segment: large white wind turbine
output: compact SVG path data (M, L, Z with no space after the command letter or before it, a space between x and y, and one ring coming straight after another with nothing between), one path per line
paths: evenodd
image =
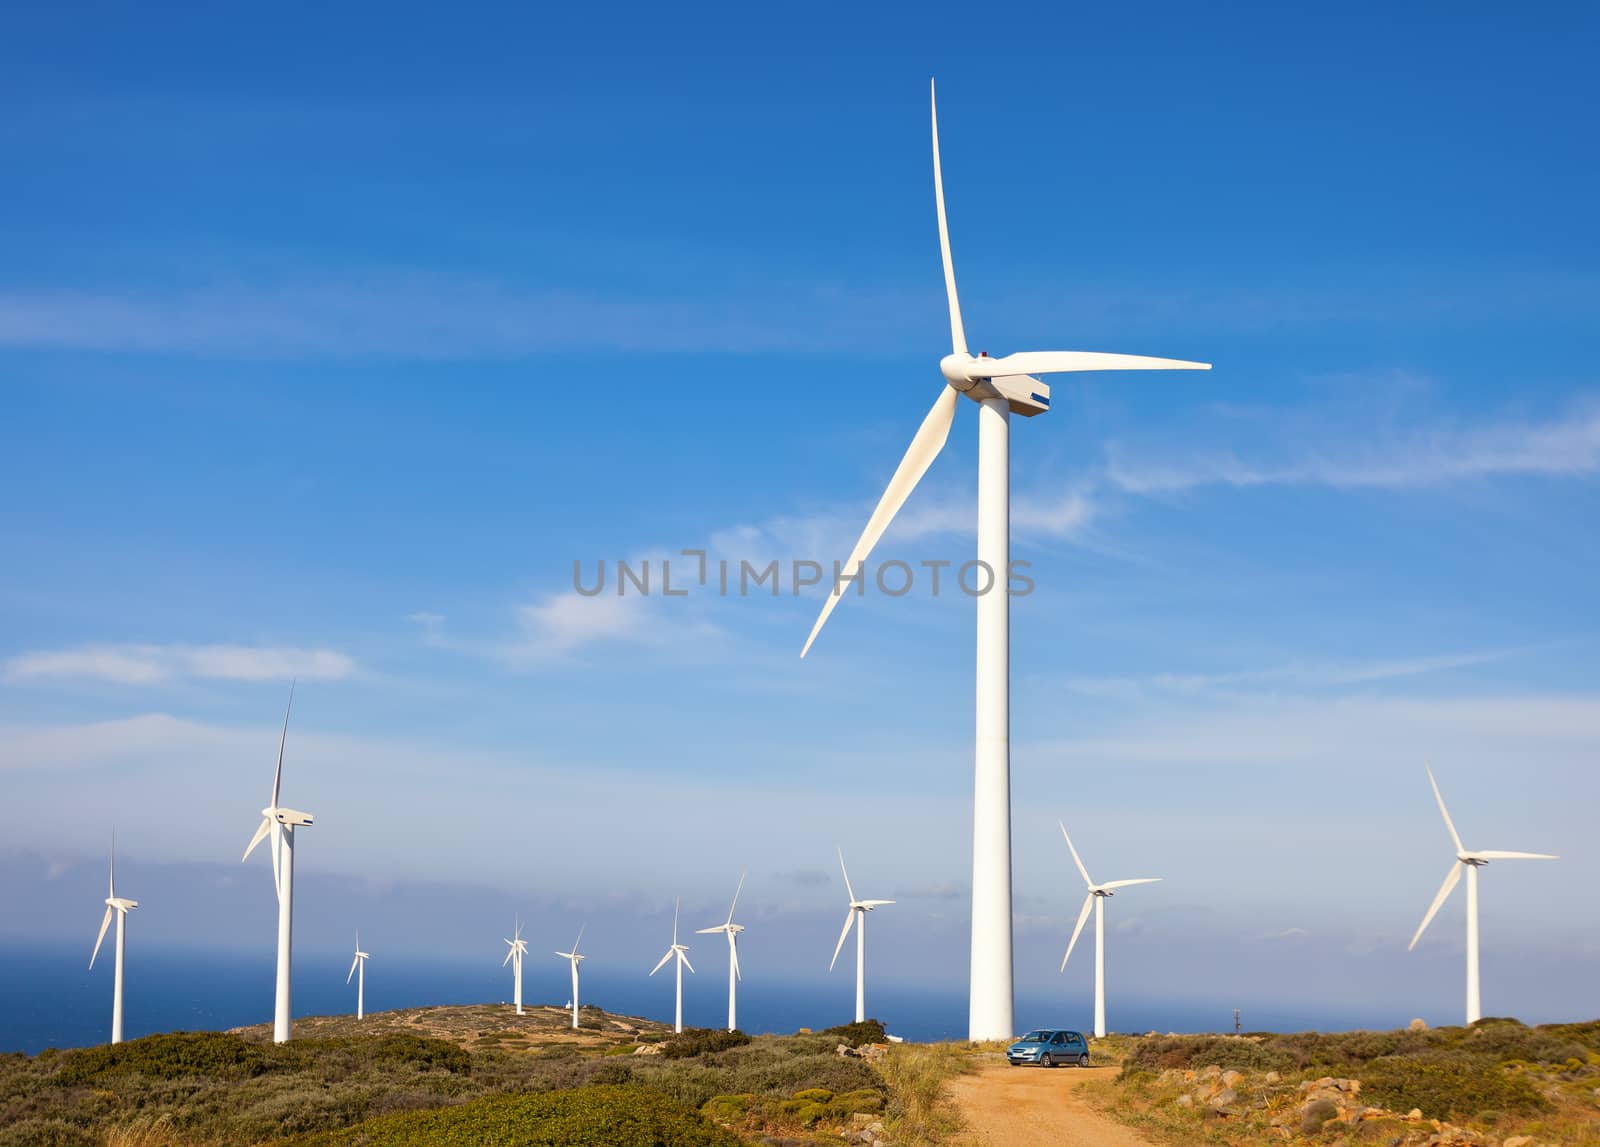
M672 944L655 967L650 972L651 977L670 960L676 957L676 994L675 1033L681 1033L683 1029L683 970L686 966L690 972L695 973L687 957L688 947L678 942L678 921L680 901L675 903L673 938Z
M1097 1039L1106 1037L1104 961L1104 903L1118 888L1157 882L1162 878L1142 878L1113 881L1096 884L1089 875L1063 824L1058 822L1074 862L1086 884L1088 891L1061 964L1061 972L1065 969L1092 907L1095 913L1096 926L1095 999L1094 1032Z
M865 921L867 913L881 906L895 904L894 900L876 899L856 899L840 849L839 857L849 900L846 920L829 967L831 973L852 926L857 924L857 965L855 1021L860 1022L866 1018L864 1003Z
M571 993L572 1027L576 1030L579 1026L579 964L585 957L578 952L579 946L585 925L580 927L580 931L570 952L555 952L557 957L565 958L570 961L572 986Z
M1491 861L1517 859L1559 859L1555 855L1501 850L1466 850L1449 814L1434 776L1428 767L1427 772L1435 797L1456 851L1449 871L1407 949L1414 949L1427 927L1459 881L1464 868L1467 876L1466 1022L1470 1024L1481 1018L1479 963L1478 869Z
M127 913L138 907L138 901L117 897L115 889L115 838L113 832L110 860L109 894L105 902L106 908L89 965L91 971L114 915L116 922L113 1000L111 1039L112 1044L123 1042L123 1028L125 926Z
M262 810L262 822L247 846L242 859L246 859L260 842L270 836L272 864L279 910L274 1028L274 1042L289 1041L291 1034L291 992L294 831L297 827L312 826L312 814L279 806L284 749L294 689L292 685L282 733L270 804Z
M981 565L973 590L981 591L977 603L976 732L969 1034L972 1040L1009 1039L1014 1035L1009 753L1009 420L1012 414L1030 418L1049 410L1050 388L1033 375L1106 370L1209 369L1209 364L1161 358L1077 351L1017 352L998 359L969 353L956 288L945 209L935 106L932 117L936 210L952 337L952 352L938 364L946 383L914 437L848 559L844 572L864 577L864 561L945 444L962 394L979 405L979 469L977 555ZM843 580L835 584L801 652L803 658L846 588Z
M502 964L504 968L508 962L512 965L514 978L514 997L515 1013L520 1016L524 1014L522 994L522 975L524 958L528 951L528 944L521 936L520 919L515 920L514 938L505 940L509 950Z
M743 926L733 924L733 915L745 876L741 875L726 922L718 926L697 930L697 934L708 934L723 933L727 936L730 948L728 1031L736 1031L736 991L737 981L742 978L739 966L737 951L737 936L745 930Z
M359 1021L364 1018L364 973L365 963L370 954L361 949L359 939L359 929L356 934L354 958L347 979L347 987L352 976L357 976L357 1008L356 1016Z

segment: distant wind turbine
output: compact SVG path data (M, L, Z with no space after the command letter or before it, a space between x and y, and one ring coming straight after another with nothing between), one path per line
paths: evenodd
M849 900L846 920L829 967L831 973L852 926L859 920L857 931L857 965L855 1021L860 1022L865 1020L864 987L865 943L864 939L866 914L878 907L893 904L894 900L876 899L859 900L855 897L840 848L839 857Z
M681 899L675 903L673 938L672 944L655 967L650 972L651 977L676 955L676 994L675 1033L681 1033L683 1029L683 970L686 966L690 972L695 972L687 957L688 948L678 942L678 918Z
M274 1043L287 1042L291 1036L292 903L293 891L294 830L298 827L310 827L313 822L312 814L279 806L284 750L294 691L292 684L282 732L270 804L262 810L263 820L246 848L242 859L246 859L260 842L270 836L274 879L279 911L274 1029Z
M969 1039L976 1041L1014 1037L1011 806L1009 744L1009 438L1011 417L1033 418L1050 410L1050 387L1035 375L1130 370L1206 370L1209 364L1163 358L1080 351L1027 351L996 358L969 352L956 286L942 182L937 119L930 82L930 111L935 202L953 350L938 363L945 384L919 427L836 581L800 653L804 658L854 575L858 591L867 575L863 563L945 445L962 395L978 404L977 559L988 573L988 587L977 594L976 713L972 910L969 994ZM992 170L993 162L981 161L980 170Z
M113 831L110 859L109 896L105 901L106 908L89 965L91 971L114 915L116 922L112 1026L111 1039L112 1044L123 1042L125 927L127 913L138 907L138 901L117 897L115 889L115 837Z
M522 981L523 961L528 949L528 944L521 936L520 917L515 921L514 938L503 941L510 947L502 964L504 968L508 962L512 965L514 978L514 997L515 1013L520 1016L524 1014L522 990Z
M356 930L356 946L353 961L347 979L347 986L352 976L357 976L357 985L358 989L356 1018L360 1020L364 1018L364 973L365 963L370 954L360 949L359 930Z
M585 926L580 926L580 930L570 952L555 952L556 956L570 960L571 967L571 976L572 984L571 993L572 1027L576 1030L579 1026L579 964L585 957L577 952Z
M1130 886L1159 882L1161 878L1143 878L1114 881L1097 884L1090 877L1063 824L1058 822L1074 862L1087 886L1088 891L1059 970L1064 971L1092 907L1095 911L1096 925L1095 1004L1094 1032L1097 1039L1106 1037L1104 959L1104 902L1117 889Z
M1427 927L1459 881L1464 868L1467 876L1466 1021L1469 1025L1481 1018L1479 966L1479 935L1478 868L1494 860L1527 859L1560 859L1555 855L1501 850L1466 850L1449 814L1431 768L1427 768L1427 774L1440 810L1457 853L1444 881L1409 945L1408 951L1414 949Z
M708 934L723 933L727 935L730 951L728 1031L736 1031L736 991L737 983L742 977L739 966L737 951L737 936L745 930L743 926L733 924L733 915L745 876L741 875L726 922L718 926L697 930L697 934Z

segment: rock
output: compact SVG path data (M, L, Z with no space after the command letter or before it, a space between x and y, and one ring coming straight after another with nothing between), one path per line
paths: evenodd
M835 1051L837 1056L844 1058L858 1057L858 1052L848 1044L844 1043L840 1043L836 1047Z
M1324 1124L1338 1116L1339 1110L1333 1100L1326 1098L1316 1098L1300 1107L1301 1134L1311 1135L1320 1132Z
M1419 1108L1414 1108L1409 1111L1405 1117L1407 1120L1420 1121L1423 1119L1423 1115Z
M1225 1087L1210 1097L1208 1104L1214 1110L1221 1111L1236 1103L1240 1097L1232 1087Z
M1183 1093L1176 1097L1175 1104L1181 1107L1188 1108L1192 1106L1194 1102L1193 1097L1187 1093Z
M1215 1065L1210 1065L1200 1070L1197 1074L1196 1078L1203 1080L1212 1080L1220 1078L1222 1073L1222 1069Z
M1271 1084L1281 1083L1282 1077L1280 1072L1274 1070L1267 1072L1263 1078L1266 1083Z
M1170 1086L1184 1081L1184 1073L1175 1069L1164 1069L1158 1076L1157 1081L1158 1085L1165 1086Z
M1501 1147L1532 1147L1534 1140L1532 1136L1522 1135L1508 1137L1502 1143Z
M851 1123L857 1128L866 1129L871 1124L875 1122L875 1116L869 1113L855 1113L850 1116Z
M1225 1087L1233 1088L1243 1081L1245 1077L1243 1073L1232 1069L1221 1072L1220 1080Z
M637 1056L642 1055L646 1056L663 1054L663 1049L661 1045L657 1044L642 1044L636 1048L632 1054Z
M1420 1032L1429 1030L1428 1026L1424 1020L1420 1018L1413 1018L1408 1025L1407 1030L1414 1032Z

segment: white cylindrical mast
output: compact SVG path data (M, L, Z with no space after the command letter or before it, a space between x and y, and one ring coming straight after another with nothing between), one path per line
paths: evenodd
M730 945L729 1002L728 1011L728 1028L730 1032L736 1030L736 997L737 975L736 936L731 930L728 934Z
M571 989L572 1001L572 1026L575 1031L579 1026L579 974L577 962L574 958L571 962L571 975L572 985Z
M123 1042L124 986L125 925L126 912L118 909L116 915L115 960L112 1029L111 1040L113 1044Z
M1479 967L1479 917L1478 894L1478 865L1467 863L1467 944L1466 1021L1469 1025L1481 1018L1481 1009Z
M358 990L358 996L357 1019L360 1020L364 1018L364 959L358 962L357 978Z
M861 911L857 913L857 970L855 1020L860 1023L865 1019L864 996L864 976L865 944L864 939L866 912Z
M1104 955L1104 924L1103 913L1105 896L1095 896L1096 931L1095 1002L1094 1031L1096 1038L1104 1038L1106 1034L1105 1004Z
M287 1042L291 1037L291 991L293 856L294 832L291 826L274 825L272 831L281 833L278 943L274 1024L274 1043Z
M676 964L676 999L675 1022L675 1034L683 1032L682 977L683 963L681 953L675 953L678 957Z
M522 961L520 953L513 953L514 982L514 996L515 1014L519 1016L524 1015L522 992Z
M979 417L978 559L992 572L992 584L977 600L976 727L969 1035L973 1041L1007 1039L1014 1035L1013 1012L1012 893L1009 764L1009 603L1007 591L1009 559L1009 406L1004 398L982 400ZM986 575L980 567L975 588L981 588Z

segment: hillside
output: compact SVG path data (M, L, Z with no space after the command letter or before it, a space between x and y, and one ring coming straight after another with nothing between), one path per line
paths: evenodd
M448 1040L470 1051L494 1049L507 1051L560 1048L594 1050L666 1036L672 1027L651 1020L610 1014L594 1006L580 1007L580 1028L573 1030L568 1008L529 1004L520 1018L505 1004L427 1007L370 1013L359 1021L352 1015L298 1017L293 1024L296 1040L403 1034ZM232 1033L263 1044L271 1041L271 1022L231 1029Z

